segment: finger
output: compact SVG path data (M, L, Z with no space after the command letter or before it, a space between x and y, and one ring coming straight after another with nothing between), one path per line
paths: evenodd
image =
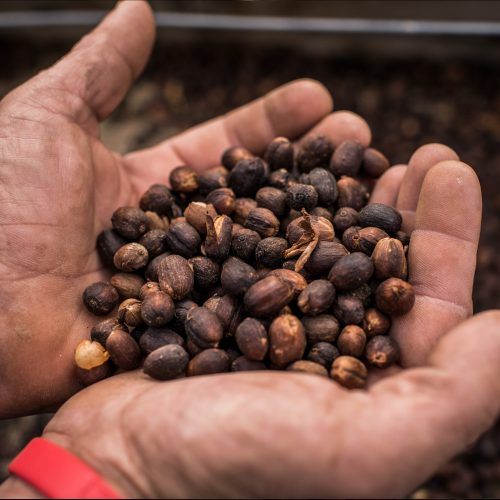
M333 104L332 98L326 88L318 82L305 79L292 82L282 86L262 97L225 115L193 128L154 147L128 155L127 161L133 172L142 175L147 175L149 179L165 177L167 169L182 164L186 164L200 170L220 164L222 152L232 145L240 144L256 154L263 154L266 146L275 136L285 136L293 139L303 134L331 111Z
M380 178L375 185L370 200L371 203L381 203L395 207L397 199L403 179L407 169L407 165L395 165L387 170Z
M356 140L366 147L371 143L371 131L366 121L358 115L349 111L338 111L330 114L326 117L306 134L301 140L299 144L303 142L309 137L316 135L326 135L331 141L335 147L346 139Z
M390 476L377 475L383 480L366 494L376 497L383 495L397 496L409 493L456 454L462 451L492 425L499 413L500 393L500 378L497 373L500 362L500 311L491 311L476 316L458 326L441 340L429 359L429 367L404 371L399 375L385 379L371 388L372 405L367 405L365 418L369 419L371 432L365 432L362 449L377 452L377 460L372 462L382 463L385 470L391 470ZM357 477L378 477L368 470L356 470ZM359 434L350 436L352 443L343 442L346 447L359 443ZM374 467L366 461L359 465L370 468Z
M441 144L428 144L417 149L410 159L405 177L404 177L398 197L396 207L400 211L403 216L403 224L402 229L410 234L414 227L415 214L422 184L427 173L434 165L441 161L452 160L459 160L457 154L450 148Z
M471 314L472 310L472 289L481 219L481 189L476 175L470 167L458 161L446 161L437 164L428 172L423 183L417 210L414 229L408 250L409 280L415 288L416 300L413 309L407 314L394 320L392 333L401 346L403 365L412 366L424 363L430 351L440 336Z
M142 70L149 56L154 40L155 31L153 14L147 2L143 1L121 1L92 32L87 35L62 59L51 68L36 77L34 83L35 92L43 92L44 105L59 113L63 114L95 132L96 120L101 120L108 116L121 101L133 81Z

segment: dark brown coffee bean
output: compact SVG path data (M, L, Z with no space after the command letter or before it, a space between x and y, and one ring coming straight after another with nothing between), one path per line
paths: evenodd
M358 226L359 212L353 208L349 207L344 207L336 210L333 220L333 224L334 228L337 233L341 233L343 232L352 226Z
M155 212L150 211L146 211L145 214L148 220L148 230L160 229L165 231L168 230L170 223L168 217L160 215Z
M121 322L131 327L135 327L141 325L143 321L141 314L141 306L142 302L137 299L131 298L123 301L120 305L118 309L118 317Z
M326 275L337 261L349 253L347 249L342 244L332 241L322 241L320 240L316 246L304 268L315 276L321 276Z
M344 291L342 295L355 297L361 301L362 305L366 308L370 306L372 302L373 296L372 290L369 284L365 283L358 288L348 291Z
M300 293L297 300L297 304L302 313L309 316L315 316L328 310L334 302L336 294L334 286L328 280L314 280Z
M269 274L277 277L289 285L293 289L296 296L300 294L307 286L307 282L305 278L301 274L289 269L274 269Z
M191 359L187 368L187 376L207 375L228 372L230 367L229 358L225 351L218 349L211 348L202 351Z
M205 307L216 314L222 325L224 331L232 335L243 318L243 308L241 303L238 298L230 294L218 295L216 294L205 301L203 305Z
M187 222L185 221L176 223L172 223L169 228L165 237L168 246L172 252L186 258L194 257L199 251L201 241L200 236L196 229Z
M258 265L273 268L280 267L284 260L283 254L289 247L287 240L279 237L269 237L261 240L257 245L255 252L255 258Z
M137 343L130 334L122 330L115 329L111 332L106 341L106 347L111 359L116 366L124 370L131 370L136 368L140 365L141 359L141 352Z
M308 360L318 363L325 367L326 369L330 370L332 364L335 359L340 356L338 349L330 343L326 342L318 342L311 347L307 356Z
M370 308L365 311L365 314L363 319L362 326L368 338L380 335L384 335L388 332L391 325L391 322L389 318L375 308Z
M271 170L283 169L290 170L294 167L294 150L293 145L286 137L277 137L271 141L267 148L264 158L268 163Z
M386 368L395 364L399 361L400 355L400 349L394 340L387 336L379 336L374 337L367 343L366 348L365 356L368 363L379 368Z
M180 300L186 297L193 290L194 284L194 274L187 260L179 255L168 255L160 261L158 272L158 280L161 290L170 295L173 300Z
M340 258L332 267L329 273L328 278L338 290L352 290L359 287L370 279L373 273L373 263L369 257L362 253L356 252Z
M126 326L121 325L121 323L115 318L110 318L101 321L92 327L90 334L91 340L98 342L104 347L107 339L107 338L111 332L115 329L126 329Z
M213 205L201 202L191 202L186 208L184 212L185 217L187 222L193 226L199 234L203 236L206 235L206 227L207 215L215 219L218 215Z
M144 273L146 280L154 282L158 282L158 273L160 264L164 258L171 254L170 252L164 252L164 253L150 260L150 261L146 267Z
M264 178L266 168L263 159L258 158L240 160L231 171L229 175L229 185L233 190L237 197L254 197L256 193L261 186Z
M173 202L173 198L171 193L167 186L160 184L153 184L142 196L139 203L140 207L144 212L149 211L154 212L160 215L167 215Z
M149 257L153 258L163 253L167 250L167 231L158 229L154 229L146 232L139 240L139 244L143 245L147 249Z
M345 230L342 236L342 242L345 247L351 252L356 252L360 251L359 248L359 231L362 229L361 226L351 226Z
M366 148L363 153L362 172L370 177L377 178L381 176L390 166L389 160L379 151L373 148Z
M397 239L402 243L404 247L407 247L410 243L410 236L406 233L403 231L397 231L394 236Z
M344 387L350 389L363 389L366 385L368 374L366 367L360 360L350 356L340 356L333 362L330 374L333 380L334 380Z
M184 193L192 193L198 189L198 177L196 171L190 167L186 166L180 166L175 168L170 172L169 179L170 184L173 190L177 192Z
M343 175L352 176L357 175L360 169L363 158L364 150L363 146L358 142L354 140L345 140L337 146L332 156L330 164L330 168L333 174L339 176Z
M232 213L233 222L238 224L245 225L245 223L251 210L257 207L257 203L254 199L250 198L237 198L235 201L235 208L233 214Z
M297 156L297 165L300 172L308 172L317 167L328 168L333 151L333 146L330 140L325 136L314 136L305 140L300 149Z
M301 177L301 181L305 184L309 184L314 187L318 195L318 204L325 207L333 205L338 197L338 191L335 177L327 170L323 168L314 168L307 174L303 174Z
M121 236L129 240L137 240L148 230L148 220L145 214L141 209L134 207L121 207L113 213L111 220L113 227Z
M139 344L143 352L147 355L163 346L174 344L183 347L185 343L182 337L168 328L164 327L160 328L148 327L141 336L139 340Z
M131 298L139 298L140 292L141 287L145 284L145 280L140 276L135 274L125 273L117 273L111 277L110 282L115 288L119 294L122 299Z
M257 244L261 241L261 237L257 232L243 227L240 231L233 235L231 245L231 253L236 257L248 262L254 259Z
M183 347L175 344L169 344L159 348L149 354L144 361L144 373L158 380L169 380L177 378L184 373L188 364L189 360L188 354Z
M189 262L193 270L195 283L196 286L203 289L208 289L216 286L219 281L221 271L218 263L207 257L199 256L190 259Z
M186 316L188 311L194 307L198 307L198 304L192 300L188 299L184 299L179 301L175 303L175 309L174 318L168 326L177 333L184 335L185 333L185 329L184 325Z
M415 301L415 293L412 285L398 278L389 278L381 283L377 288L375 292L375 299L377 308L384 313L394 316L405 314L411 310Z
M198 173L198 179L199 191L203 194L207 194L216 189L228 187L229 171L225 167L221 166L215 166Z
M318 194L316 190L312 185L295 183L288 187L286 191L286 201L289 207L299 211L303 209L309 211L318 205Z
M339 208L350 207L358 211L360 211L366 204L369 196L366 188L362 183L351 177L345 176L337 181L337 186L339 194L337 201ZM367 224L371 226L375 224Z
M250 314L258 318L267 317L271 316L277 313L294 298L294 289L284 281L276 276L270 275L252 285L245 294L244 299L245 307Z
M232 170L234 167L240 160L254 158L251 152L245 148L241 146L233 146L225 150L221 158L221 162L223 166L227 168L228 170Z
M311 212L311 217L321 217L327 220L332 224L333 224L333 216L332 212L328 209L323 207L315 207Z
M269 186L285 191L289 187L291 183L295 182L293 174L285 169L279 169L271 172L268 178L268 182Z
M400 230L402 222L401 214L392 207L387 205L376 203L372 203L360 210L359 217L359 225L366 227L371 226L380 228L389 233L395 233Z
M366 227L359 230L357 236L357 250L362 252L368 255L372 255L373 250L379 241L385 238L388 238L388 234L384 231L379 228L373 227Z
M261 322L253 318L247 318L236 328L235 338L239 349L246 358L250 360L262 361L265 357L267 353L269 345L269 341L266 329Z
M105 315L109 313L118 305L119 299L118 291L111 284L100 281L90 285L83 291L83 301L87 309L94 315Z
M302 322L304 326L308 343L314 344L320 342L335 342L340 332L340 325L338 321L334 316L326 314L322 314L314 317L303 317Z
M271 211L265 208L258 207L251 210L250 211L244 225L247 228L256 231L263 238L274 236L278 233L280 224L279 221Z
M211 258L220 263L228 257L231 245L232 237L232 222L231 218L225 215L221 215L214 219L208 215L207 220L207 235L204 244L204 251L207 257Z
M289 209L286 200L286 193L279 189L272 187L264 187L259 189L256 194L256 199L258 207L266 208L272 211L277 217L281 218L287 213Z
M359 324L363 319L365 313L362 301L358 298L347 294L340 294L334 304L333 308L333 312L336 318L343 324Z
M96 246L99 254L102 260L107 266L114 267L113 257L118 250L120 248L128 242L123 238L115 231L112 229L102 230L97 239L97 243Z
M360 358L364 351L366 343L366 335L362 328L356 325L347 325L342 330L337 340L337 346L341 354Z
M196 307L189 310L186 317L185 326L186 333L191 340L200 347L206 349L212 347L217 347L223 336L223 331L221 323L219 319L215 313L204 307Z
M283 314L274 319L269 328L270 349L269 353L271 362L278 367L284 367L293 362L302 358L306 345L306 340L305 329L301 322L297 317L290 314Z
M374 274L375 278L381 280L393 277L403 279L403 280L407 278L407 262L403 245L400 241L394 238L385 238L378 241L372 254L372 258L374 266Z
M218 214L225 215L230 215L234 211L235 205L235 195L232 189L228 188L220 188L212 191L208 194L206 198L206 202L212 204L216 210Z
M222 286L226 292L232 295L242 295L257 281L258 277L254 268L243 261L235 257L229 257L225 262L222 268L221 281Z
M141 306L141 317L148 326L156 327L160 327L165 325L171 321L174 315L175 309L174 303L171 296L161 291L149 293L144 299Z
M147 265L149 259L149 255L147 250L144 246L137 243L128 243L120 248L114 255L114 264L117 269L127 272L133 272L143 268Z

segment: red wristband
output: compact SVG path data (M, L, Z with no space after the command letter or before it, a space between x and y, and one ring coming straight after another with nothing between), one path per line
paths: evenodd
M64 498L96 498L117 499L121 498L93 469L71 453L50 441L40 438L34 438L11 463L8 469L9 473L15 475L49 498L59 499Z

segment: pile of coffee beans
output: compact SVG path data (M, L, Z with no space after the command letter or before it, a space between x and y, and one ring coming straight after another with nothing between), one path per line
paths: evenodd
M97 238L97 248L104 262L115 272L110 281L91 284L83 293L83 303L92 314L106 316L118 308L115 314L92 327L90 338L79 343L75 355L77 375L86 386L112 374L116 369L129 370L142 366L145 373L160 380L233 371L276 369L305 372L329 377L348 388L363 388L367 382L367 366L386 368L398 362L400 349L389 335L391 316L406 314L415 301L413 288L406 280L409 236L401 231L401 216L393 207L369 203L368 185L390 166L383 153L348 139L334 148L328 137L314 136L305 141L297 151L288 139L280 136L270 143L262 159L239 145L224 151L220 165L199 172L188 166L179 166L170 172L169 185L155 184L143 194L138 207L119 207L111 217L112 228L104 230Z

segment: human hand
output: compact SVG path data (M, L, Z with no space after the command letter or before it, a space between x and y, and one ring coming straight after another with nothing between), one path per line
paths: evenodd
M140 195L153 183L166 182L170 168L186 163L200 169L218 164L222 150L245 137L245 144L257 153L278 133L296 138L324 119L331 131L344 126L347 136L351 126L360 126L363 142L368 143L371 135L365 123L352 115L344 113L330 115L332 103L328 92L318 83L303 81L284 86L260 100L172 139L151 150L121 156L107 149L99 139L99 122L113 111L145 64L154 40L154 20L147 2L121 2L94 32L87 36L65 57L50 69L39 74L6 96L0 103L0 232L0 292L3 313L0 318L0 418L49 409L63 401L80 388L74 374L74 350L79 341L88 337L88 331L95 322L82 305L81 293L89 283L108 278L95 249L96 235L107 226L116 207L137 204Z
M47 430L47 437L65 445L97 467L126 494L289 496L374 495L407 492L485 428L497 413L495 368L498 349L494 333L496 316L484 315L462 325L440 342L427 367L410 370L374 385L367 394L350 393L326 381L296 374L241 374L159 384L137 374L122 375L88 389L67 403ZM126 2L97 31L57 65L7 96L0 107L4 210L0 225L4 232L2 296L10 313L2 318L2 332L10 350L0 352L0 414L21 413L58 402L79 388L73 377L73 352L77 341L85 336L92 319L81 309L81 289L104 275L94 250L95 236L107 223L115 207L134 203L149 185L167 177L169 168L186 163L201 169L217 163L223 148L239 142L258 154L275 134L296 138L308 131L327 134L335 144L352 137L367 145L371 139L369 129L359 117L345 112L330 113L331 101L324 88L310 81L298 82L275 91L263 99L151 149L121 157L105 149L97 138L98 120L110 113L126 91L127 64L136 76L148 54L154 34L147 5ZM395 322L391 333L401 343L404 366L422 366L437 339L471 313L471 290L480 217L480 192L475 176L448 148L434 145L417 150L408 167L391 168L375 189L372 200L396 205L404 214L406 230L415 228L410 249L410 278L418 293L413 312ZM470 332L481 329L483 334L481 346ZM134 456L144 463L144 470L136 469ZM165 471L178 471L181 463L183 476ZM126 65L120 53L130 59ZM121 46L111 49L110 41Z
M269 498L362 497L403 497L490 426L499 413L500 385L497 370L500 355L499 312L486 313L464 321L471 313L471 291L481 209L480 188L471 168L453 159L454 152L440 145L430 145L417 150L408 165L390 169L380 180L372 195L375 201L394 204L403 212L405 229L412 232L408 275L418 295L413 311L393 324L392 332L401 345L403 365L409 369L382 378L375 373L368 391L349 391L321 377L298 373L258 372L218 375L157 383L139 372L124 373L93 385L67 401L47 427L45 437L72 451L100 472L124 496L159 497L265 497ZM321 129L333 139L337 130L328 127L335 119L328 118ZM350 132L359 139L360 121Z

